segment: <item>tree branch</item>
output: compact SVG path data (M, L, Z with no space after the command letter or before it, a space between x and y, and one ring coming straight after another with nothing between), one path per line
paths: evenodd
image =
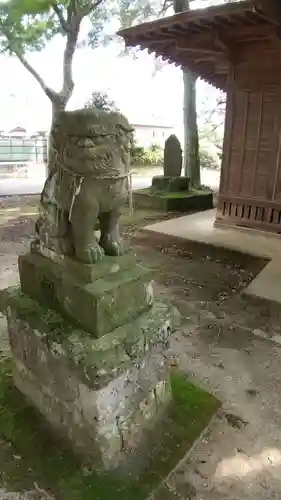
M164 0L163 4L159 12L158 11L158 16L156 17L164 16L162 15L166 14L167 10L171 7L173 6L173 1L171 0Z
M78 10L76 0L72 0L69 5L67 10L68 14L68 21L67 21L70 26L70 30L67 34L67 40L64 54L63 69L63 86L60 95L61 99L67 100L71 97L74 87L72 64L75 51L77 44L80 27L82 19L88 15L98 7L104 0L96 0L94 3L90 2L88 6L84 7L84 9Z
M17 47L13 44L8 32L7 31L3 31L3 27L2 30L1 30L6 37L8 41L11 52L15 54L20 61L27 70L36 80L39 84L46 95L51 101L54 101L57 95L50 87L46 85L46 84L39 74L27 60L25 57Z
M73 75L73 71L72 67L73 59L77 43L81 20L76 20L76 24L72 23L72 29L67 35L66 47L65 48L63 60L63 86L60 95L63 100L67 100L71 97L74 87Z
M56 94L49 86L48 87L44 81L35 69L30 64L23 55L18 52L14 49L13 51L23 65L36 80L38 82L48 98L53 101L55 98Z
M61 26L64 32L67 33L71 30L70 26L66 19L64 18L63 13L61 9L57 4L58 3L54 2L53 7L53 9L57 15L58 18Z
M67 22L70 27L71 27L73 18L73 14L75 14L77 13L76 8L77 7L76 4L75 0L71 0L73 1L70 1L68 6L67 9Z
M92 5L90 7L90 11L89 13L93 12L103 1L104 0L96 0L96 2L92 3Z
M63 85L61 90L59 94L62 101L66 103L71 96L74 88L73 73L72 64L75 51L77 44L81 22L84 16L82 16L77 7L77 0L71 0L67 8L67 20L66 22L69 27L67 34L67 39L63 59Z
M92 12L97 8L99 7L99 5L105 0L97 0L94 2L89 2L89 5L84 7L84 8L80 11L82 18L88 15Z

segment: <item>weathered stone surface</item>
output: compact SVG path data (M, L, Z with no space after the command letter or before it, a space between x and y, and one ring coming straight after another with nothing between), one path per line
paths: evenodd
M213 197L212 193L202 192L202 194L194 195L187 193L186 196L178 195L181 193L176 193L173 197L171 193L168 197L165 193L150 192L143 190L139 191L134 191L134 206L141 208L146 208L162 210L166 212L170 211L175 212L188 212L192 210L208 210L213 208Z
M177 177L161 176L154 176L152 179L152 188L156 190L165 191L167 191L173 193L177 193L183 191L188 191L190 186L190 178L186 176Z
M14 381L19 390L39 409L56 431L65 437L90 466L103 470L132 469L136 472L144 466L151 453L145 446L152 432L159 431L164 412L171 400L169 365L166 354L170 334L179 321L178 313L173 307L154 302L151 270L137 263L134 255L125 253L119 231L120 208L125 199L129 170L129 154L132 128L122 115L94 109L60 113L52 126L49 161L49 173L41 197L40 214L36 224L36 240L32 243L29 254L19 257L20 289L4 291L4 302L14 369ZM173 144L180 154L177 141L170 137L170 161ZM97 221L101 235L98 242L95 231Z
M129 154L133 130L127 119L119 113L106 111L95 108L70 111L61 111L53 122L50 137L48 169L49 173L41 195L40 206L40 214L36 224L36 232L38 240L44 247L74 258L85 263L92 263L102 260L105 255L119 256L124 252L119 230L120 207L126 202L130 159ZM96 222L99 221L101 236L98 242L95 233Z
M2 303L6 310L16 311L16 317L38 332L42 342L48 343L49 347L56 355L58 351L77 373L77 377L92 388L98 388L106 384L134 363L138 363L141 358L159 343L164 345L168 342L171 332L180 322L179 314L175 308L163 302L157 302L146 312L140 315L132 322L127 323L103 336L96 339L83 330L74 327L72 323L55 311L39 305L36 301L25 295L17 288L12 288L2 292Z
M54 263L59 265L58 269L63 269L66 274L73 276L74 279L82 280L86 282L90 282L96 279L102 278L108 275L114 274L122 270L128 270L135 266L137 262L136 256L132 251L128 250L122 256L116 257L105 256L103 260L98 263L92 264L88 264L82 263L74 259L55 252L46 248L38 242L33 241L30 246L30 253L45 257L45 258L49 259Z
M153 290L151 282L151 271L140 265L126 265L126 256L119 259L114 259L114 265L106 261L102 267L97 264L89 267L81 264L81 274L74 263L70 264L63 261L59 262L35 253L19 256L19 271L22 291L42 304L58 310L66 314L80 324L85 329L96 337L103 335L135 317L153 305ZM92 281L84 279L83 273L97 273L96 279ZM117 272L110 272L113 268ZM105 276L101 275L103 269Z
M171 398L168 363L165 355L170 334L179 321L179 316L175 309L164 304L156 304L139 318L99 339L93 339L85 332L72 329L71 325L56 313L46 310L16 289L7 292L5 301L7 314L9 335L14 364L14 378L17 386L45 416L55 429L66 438L87 463L105 470L127 467L133 459L134 464L140 461L139 453L143 448L146 431L157 424Z
M164 176L177 177L181 176L182 164L182 150L180 142L176 135L172 134L167 138L165 142L164 153Z

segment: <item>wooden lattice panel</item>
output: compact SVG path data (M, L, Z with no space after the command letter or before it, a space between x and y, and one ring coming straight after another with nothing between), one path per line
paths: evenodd
M235 198L231 200L226 200L219 198L218 207L216 220L221 223L256 229L260 229L277 233L281 233L281 204L274 203L263 201L259 201Z

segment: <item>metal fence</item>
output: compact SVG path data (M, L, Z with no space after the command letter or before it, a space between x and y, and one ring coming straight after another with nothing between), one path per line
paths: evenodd
M42 171L47 163L48 142L46 137L38 136L40 137L28 138L0 137L0 178L19 177L25 177L40 175Z
M26 163L24 162L45 163L47 160L47 138L43 137L27 138L0 138L0 165L3 163Z
M40 180L40 184L46 178L47 170L46 170L48 150L48 141L46 137L26 138L10 138L0 137L0 180L3 184L7 178L36 178ZM128 183L127 187L128 191L128 203L131 216L133 212L132 181L132 173L130 170L128 177Z

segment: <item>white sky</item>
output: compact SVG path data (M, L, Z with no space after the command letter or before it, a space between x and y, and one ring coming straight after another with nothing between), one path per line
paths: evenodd
M182 124L182 77L181 70L171 65L166 66L153 78L153 71L154 67L153 58L144 52L139 59L135 60L131 57L118 57L120 50L114 43L107 47L93 51L88 48L77 50L74 60L74 73L75 89L68 107L73 108L82 107L93 91L98 90L107 91L112 99L116 101L121 110L132 122L145 121L152 122L155 115L167 124ZM0 128L9 129L18 124L30 129L48 128L51 114L50 102L45 96L39 85L16 58L0 56L1 77L0 84L0 107L1 111ZM62 57L64 45L64 40L58 38L51 42L45 50L38 54L31 54L27 57L31 63L50 86L59 91L61 84ZM200 81L197 90L199 110L206 107L206 96L208 101L208 107L215 103L217 92Z

